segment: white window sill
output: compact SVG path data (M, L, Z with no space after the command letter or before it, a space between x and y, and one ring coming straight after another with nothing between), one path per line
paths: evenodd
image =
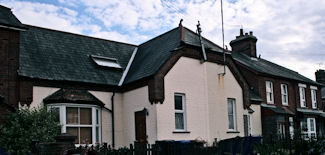
M234 130L233 130L228 130L227 133L232 134L237 134L241 132Z
M173 131L173 133L178 134L178 133L182 134L186 134L190 133L190 131L182 130L177 130Z

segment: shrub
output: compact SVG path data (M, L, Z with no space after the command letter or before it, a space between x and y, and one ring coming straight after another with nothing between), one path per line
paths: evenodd
M0 140L0 146L4 149L10 154L30 154L30 147L32 140L36 140L40 142L49 142L54 141L54 137L60 134L60 126L58 121L58 116L57 112L47 112L46 108L34 109L30 110L25 108L13 113L9 113L4 119L5 121L4 125L0 126L1 139Z

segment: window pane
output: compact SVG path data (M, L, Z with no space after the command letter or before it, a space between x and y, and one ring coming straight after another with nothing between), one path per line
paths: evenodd
M96 127L96 143L99 143L99 127Z
M233 115L233 105L231 100L228 100L228 114Z
M80 124L85 124L89 125L93 123L90 122L92 122L91 113L91 109L89 108L80 108Z
M67 127L66 132L72 135L76 136L75 142L73 143L78 144L79 144L79 143L78 128L74 127Z
M314 126L314 119L310 119L310 131L315 131Z
M227 127L230 129L234 129L234 121L233 117L234 119L233 115L228 115L229 124L228 122L229 126Z
M78 108L67 107L66 110L66 123L69 124L78 124Z
M307 124L307 119L303 119L301 122L301 130L304 132L308 131Z
M175 113L175 125L176 129L184 129L184 117L183 113Z
M58 107L51 107L50 111L53 115L55 117L55 121L58 122L60 122L60 108Z
M96 109L96 123L98 126L99 122L99 111L100 110Z
M183 109L182 105L183 107L182 102L182 96L175 95L174 97L175 101L175 109L178 110L183 110Z
M90 127L80 127L80 140L81 144L91 144L92 142L92 128Z

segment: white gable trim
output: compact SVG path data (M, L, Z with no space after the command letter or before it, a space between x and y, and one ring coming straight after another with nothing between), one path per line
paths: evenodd
M138 50L137 46L134 50L132 55L125 70L124 71L122 76L119 82L118 86L121 86L123 83L129 70L132 63L137 52L137 48Z

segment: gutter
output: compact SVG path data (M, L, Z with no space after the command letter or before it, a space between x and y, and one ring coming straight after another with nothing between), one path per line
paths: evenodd
M115 125L114 121L115 123L114 118L114 100L115 92L113 89L113 93L111 97L111 110L112 118L111 116L112 120L112 146L114 149L115 145L115 128L114 123Z
M22 31L26 31L26 29L13 27L10 26L0 25L0 28L4 28L13 30Z
M297 107L298 109L297 103L298 105L297 100L297 94L296 96L297 87L295 83L293 82L290 83L293 85L294 89L294 94L295 92L294 99L295 105L294 103L295 107L295 117L296 117L295 121L295 125L298 127L300 119L298 121L298 114ZM299 93L299 90L298 91Z

